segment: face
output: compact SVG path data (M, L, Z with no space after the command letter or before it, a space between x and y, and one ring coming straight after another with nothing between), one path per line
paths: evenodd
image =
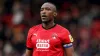
M54 14L53 16L54 12L54 9L52 4L46 3L42 5L40 12L42 22L48 22L53 20L54 18Z

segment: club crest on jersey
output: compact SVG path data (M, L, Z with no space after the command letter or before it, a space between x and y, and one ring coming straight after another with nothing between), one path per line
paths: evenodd
M52 36L53 39L56 39L57 38L57 34L55 33L53 33Z

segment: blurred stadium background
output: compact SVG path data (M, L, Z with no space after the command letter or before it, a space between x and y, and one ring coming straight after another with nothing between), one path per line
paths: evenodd
M100 56L100 0L0 0L0 56L24 56L26 39L29 28L37 24L41 23L40 16L40 8L43 3L48 1L54 3L57 7L58 11L58 15L56 20L55 18L55 22L59 24L60 24L68 29L71 33L74 39L74 42L75 56Z

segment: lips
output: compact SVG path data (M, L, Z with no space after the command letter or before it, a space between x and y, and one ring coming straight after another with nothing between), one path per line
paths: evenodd
M46 15L42 15L42 17L48 17Z

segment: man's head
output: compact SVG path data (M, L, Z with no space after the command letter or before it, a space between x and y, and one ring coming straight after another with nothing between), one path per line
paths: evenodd
M42 22L49 22L54 20L54 17L58 16L57 15L56 6L54 4L47 2L45 3L41 6L41 8L40 13Z

